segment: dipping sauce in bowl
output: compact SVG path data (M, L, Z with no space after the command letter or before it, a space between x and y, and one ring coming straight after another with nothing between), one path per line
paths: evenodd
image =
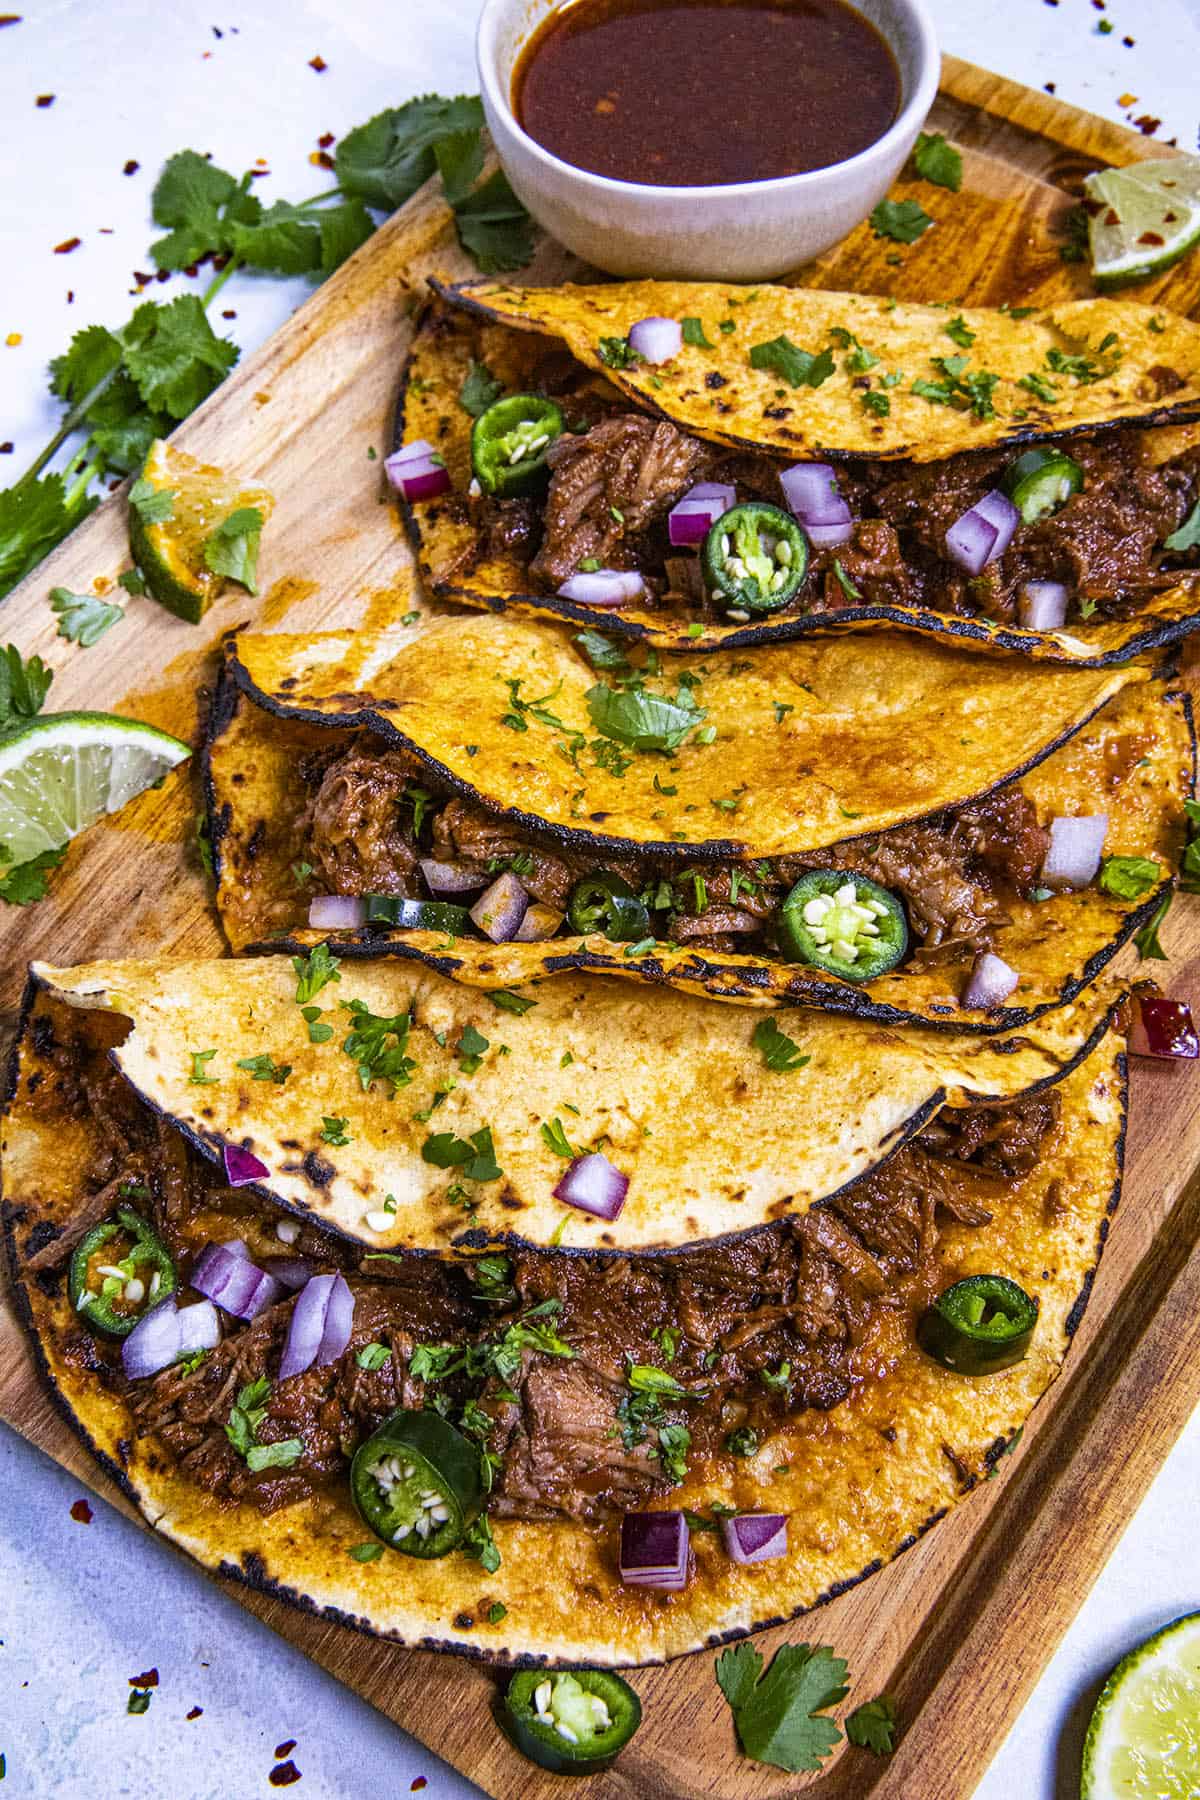
M524 47L512 72L512 109L526 133L563 162L609 179L660 186L691 187L763 181L829 167L862 152L886 133L901 109L901 80L895 57L879 30L844 0L578 0L551 13Z

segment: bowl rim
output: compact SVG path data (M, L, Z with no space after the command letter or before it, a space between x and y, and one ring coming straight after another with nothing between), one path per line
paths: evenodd
M892 0L896 6L907 13L916 34L915 55L916 76L911 94L886 132L853 156L819 168L758 181L688 186L631 182L597 174L562 159L544 147L522 128L498 75L496 49L499 16L514 0L484 0L476 30L476 62L482 93L527 154L547 171L597 192L649 203L656 200L676 203L725 197L774 196L818 186L846 173L854 174L885 158L892 149L908 138L914 139L935 100L941 80L941 54L926 0ZM875 24L895 55L896 47L888 33ZM847 0L853 11L860 11L854 0ZM553 0L546 16L561 1Z

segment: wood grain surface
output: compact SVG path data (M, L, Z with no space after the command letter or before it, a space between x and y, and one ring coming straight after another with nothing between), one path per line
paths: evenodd
M1134 1070L1125 1192L1088 1313L1065 1372L994 1479L891 1567L810 1617L756 1640L767 1657L782 1640L830 1642L850 1663L855 1703L887 1689L898 1701L904 1737L889 1761L845 1748L819 1776L797 1779L740 1758L707 1654L635 1675L647 1722L614 1771L572 1785L580 1800L688 1800L809 1794L829 1800L951 1800L970 1794L1200 1394L1200 1082L1194 1070L1142 1063ZM55 584L80 592L113 580L127 562L124 496L114 496L6 601L4 637L56 668L50 704L123 710L193 740L219 632L242 620L290 630L375 623L415 606L410 561L380 476L413 300L426 273L469 274L441 200L427 188L402 210L176 433L178 445L276 494L260 564L261 598L229 594L196 629L142 599L130 599L125 620L85 653L57 639L46 595ZM938 223L907 250L864 228L796 279L824 286L953 303L1035 303L1090 291L1086 266L1063 264L1055 236L1082 173L1164 152L1134 134L951 58L932 119L965 153L960 195L904 180L895 193L918 198ZM219 955L223 950L195 844L195 773L187 767L74 845L42 905L4 910L0 1005L11 1010L30 957L65 963L121 954ZM486 1716L496 1685L481 1667L393 1647L239 1589L246 1606L500 1800L542 1800L563 1790L510 1749ZM0 1416L128 1513L46 1397L12 1312L0 1302ZM1172 989L1194 995L1200 970L1200 907L1179 901L1164 931ZM1200 307L1200 256L1137 290L1137 298L1195 314ZM529 278L550 281L576 271L547 243Z

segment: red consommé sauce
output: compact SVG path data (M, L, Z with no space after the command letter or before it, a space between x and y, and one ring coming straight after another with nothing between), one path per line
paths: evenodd
M760 181L829 166L861 152L884 134L900 111L901 83L893 52L877 29L843 0L575 0L552 13L524 48L513 73L512 98L516 116L527 134L563 161L608 178L655 185L696 186Z

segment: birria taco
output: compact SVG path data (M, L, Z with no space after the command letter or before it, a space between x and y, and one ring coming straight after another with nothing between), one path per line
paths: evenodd
M462 981L495 989L571 969L599 970L765 1005L810 1003L861 1016L988 1031L1017 1027L1072 996L1164 902L1185 836L1194 757L1187 703L1144 669L1045 668L1034 707L1022 663L967 655L934 640L891 633L787 643L634 666L611 640L532 622L457 617L381 635L243 636L231 644L214 714L206 769L220 913L235 950L289 936L300 949L328 937L342 955L419 954Z
M1178 315L1104 298L1029 309L961 309L823 291L642 282L537 290L481 281L438 291L410 351L389 471L426 579L437 595L474 605L564 617L678 649L889 624L1052 661L1103 664L1183 635L1200 615L1200 327Z
M920 1129L891 1154L868 1157L857 1180L727 1242L648 1255L484 1243L473 1256L453 1253L430 1212L427 1244L444 1255L370 1251L360 1193L351 1219L322 1210L335 1171L373 1166L376 1206L414 1207L384 1188L397 1164L393 1121L434 1132L508 1042L515 1071L547 1063L535 1015L498 1017L490 1043L458 1044L459 1073L424 1128L412 1126L412 1097L428 1099L438 1007L452 1030L485 1004L420 969L343 964L340 1007L286 963L108 964L34 972L11 1076L4 1132L4 1236L18 1302L61 1408L148 1520L204 1564L352 1626L418 1645L502 1660L661 1661L813 1606L867 1575L913 1541L989 1471L1055 1376L1085 1303L1118 1188L1125 1063L1112 995L1096 996L1090 1034L1055 1085L920 1117ZM746 1064L740 1119L768 1087L776 1105L766 1127L780 1154L822 1153L802 1092L829 1040L807 1068ZM540 1136L510 1076L504 1114L470 1165L441 1167L473 1194L503 1186L517 1138ZM281 1102L312 1198L228 1138L218 1161L212 1119L273 1155ZM586 1038L621 1029L615 984L589 995L573 1026ZM668 995L665 1004L701 1016L720 1056L735 1010ZM712 1119L672 1152L714 1162ZM610 1074L576 1090L593 1106L603 1090L615 1112L624 1099ZM345 1095L345 1117L311 1114ZM732 1165L741 1168L751 1128L745 1125ZM398 1035L401 1007L411 1007L409 1036Z

